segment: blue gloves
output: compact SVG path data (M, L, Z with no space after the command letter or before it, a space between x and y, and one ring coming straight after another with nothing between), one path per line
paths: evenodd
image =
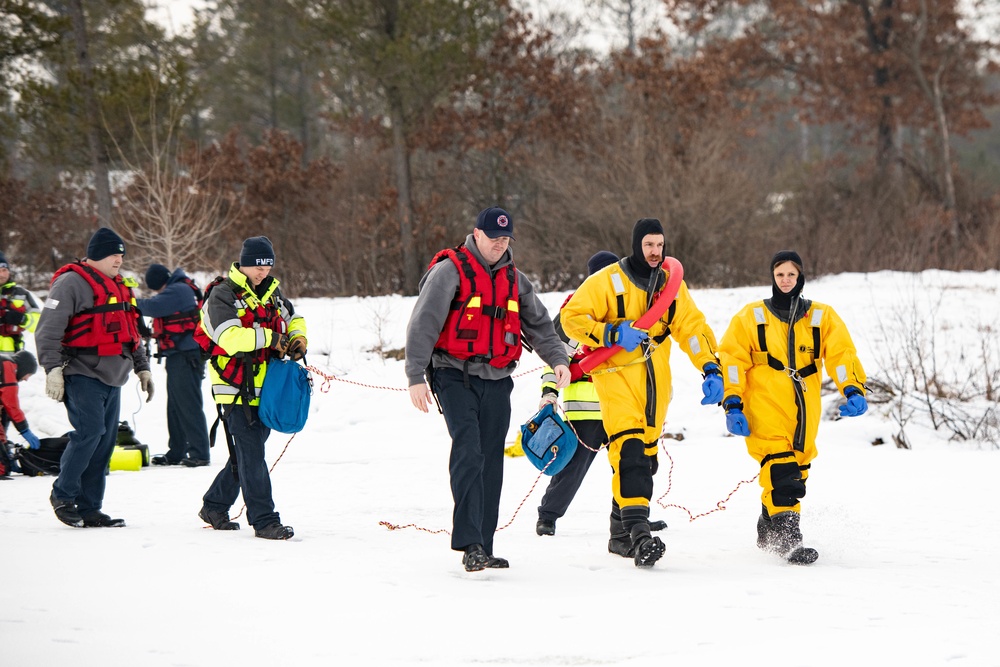
M714 363L707 363L703 368L704 378L702 389L704 397L701 402L702 405L718 404L723 399L723 382L720 369L718 365Z
M621 322L617 324L610 324L606 325L604 337L604 345L608 347L615 345L619 345L627 351L632 352L644 341L648 339L648 334L631 326L633 322L631 320Z
M859 389L853 386L849 386L844 390L844 395L847 399L847 403L839 407L840 413L842 417L853 417L862 415L867 411L868 407L867 401Z
M36 450L40 448L40 441L38 437L29 429L25 429L24 431L20 432L20 434L28 444L30 449Z
M726 423L727 429L731 434L746 437L750 435L748 423L742 409L743 405L737 398L731 397L725 402L723 407L726 411Z

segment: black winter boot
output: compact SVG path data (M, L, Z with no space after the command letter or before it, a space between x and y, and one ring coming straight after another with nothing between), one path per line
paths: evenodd
M228 512L213 510L203 506L198 515L201 519L210 525L216 530L240 530L239 524L230 520Z
M759 549L766 551L773 551L773 547L772 543L774 538L772 525L770 517L766 514L766 510L762 510L762 514L758 517L757 526L757 545Z
M800 528L800 513L792 511L778 513L770 518L770 545L769 550L781 556L791 563L796 564L810 564L818 560L818 552L814 549L802 545L803 538Z
M632 557L631 551L632 543L629 532L625 530L621 518L620 509L616 502L613 500L610 518L610 539L608 545L608 551L613 554L628 558Z
M57 500L54 496L54 492L50 496L50 502L58 519L65 524L74 527L84 527L84 521L82 517L78 512L76 504L72 502Z
M478 544L474 544L466 547L463 557L463 566L467 572L471 572L480 571L488 567L489 557L486 553L482 545Z
M651 536L648 522L634 525L631 529L632 553L635 566L639 568L650 568L662 557L665 551L665 546L660 538Z
M120 518L113 518L99 511L85 514L83 517L84 527L125 527L125 520Z
M294 536L294 531L292 527L283 525L277 522L259 528L255 528L255 536L261 538L273 540L287 540Z
M539 519L536 524L536 534L540 536L555 536L555 521Z
M486 569L505 569L509 568L509 561L506 559L501 557L497 557L491 554L487 554Z

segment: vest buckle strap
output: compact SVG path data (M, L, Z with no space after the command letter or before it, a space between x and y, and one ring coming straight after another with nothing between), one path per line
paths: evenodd
M509 310L498 306L484 306L481 311L486 315L495 319L505 319Z

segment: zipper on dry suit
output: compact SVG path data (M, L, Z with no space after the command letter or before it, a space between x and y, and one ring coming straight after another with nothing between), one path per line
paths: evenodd
M647 399L645 409L645 414L647 426L655 426L656 408L656 381L654 367L649 350L651 341L648 337L641 344L645 358L646 372L646 387ZM647 301L646 312L652 307L661 270L662 261L656 268L652 269L646 291Z
M797 311L801 300L801 296L796 296L792 300L789 312L787 347L787 355L788 361L786 372L792 381L796 399L797 413L796 427L793 439L793 449L800 452L804 451L804 447L806 428L806 409L804 393L804 380L800 377L797 367L794 327L798 317Z

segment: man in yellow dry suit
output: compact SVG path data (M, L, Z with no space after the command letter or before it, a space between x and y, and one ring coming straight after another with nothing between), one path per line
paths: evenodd
M866 376L845 323L830 306L802 298L801 293L805 280L800 256L792 251L781 251L771 259L772 298L752 302L736 313L721 341L719 352L724 375L727 427L731 434L745 436L749 454L761 465L759 483L762 488L762 512L758 520L758 548L777 554L795 564L810 564L818 558L817 550L803 546L800 525L800 500L805 494L809 467L817 454L816 441L821 412L821 370L825 361L828 373L848 402L840 407L841 416L859 416L868 409L864 395Z
M618 345L623 348L593 370L591 374L600 399L602 418L609 438L608 453L613 472L612 536L609 545L609 552L633 558L637 567L651 567L664 553L663 541L650 535L649 510L657 464L657 446L671 395L670 351L672 335L697 368L705 372L703 405L716 404L722 399L722 382L715 352L716 339L683 282L670 309L648 330L639 330L631 325L653 305L667 281L667 273L662 269L664 234L659 220L645 217L634 224L631 255L589 277L562 309L561 320L564 331L571 338L593 348Z

